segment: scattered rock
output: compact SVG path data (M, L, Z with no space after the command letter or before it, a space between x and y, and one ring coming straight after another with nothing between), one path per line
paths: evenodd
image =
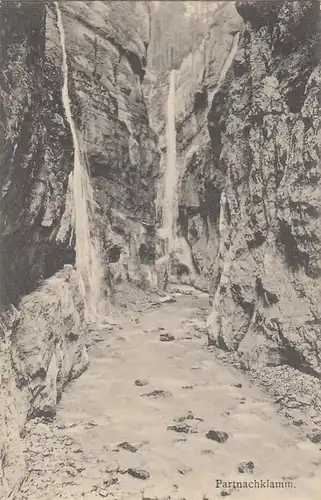
M85 429L87 429L92 428L97 426L98 424L92 421L90 421L86 423Z
M209 449L204 449L206 450L202 450L201 453L203 455L214 455L214 451Z
M33 432L35 434L41 435L47 437L48 437L52 436L52 432L48 426L44 423L40 422L34 427Z
M129 468L127 471L127 473L133 477L138 479L145 480L149 479L150 475L149 472L143 469L139 468Z
M164 494L163 492L160 492L159 488L152 487L151 490L149 487L147 491L142 492L142 500L171 500L171 495Z
M111 478L105 479L103 482L105 487L108 488L111 486L119 483L119 481L117 477L113 477Z
M148 385L149 382L147 380L137 379L136 381L135 379L135 384L136 386L140 386L140 387Z
M321 443L321 434L320 432L316 432L318 433L314 433L309 435L308 436L312 443L318 444Z
M183 422L187 420L196 420L201 422L205 422L204 421L202 418L198 417L196 417L190 410L187 415L182 417L178 417L178 418L173 420L176 422Z
M161 333L159 337L160 341L163 342L167 342L174 341L175 339L175 337L171 334L167 332L165 333Z
M176 302L176 298L172 296L164 296L166 297L161 297L159 300L159 301L161 304L170 303L174 303Z
M121 448L125 450L130 452L135 453L137 452L137 448L129 443L128 442L124 442L117 445L117 448Z
M249 462L244 461L243 463L242 461L238 467L238 471L241 473L253 473L254 469L254 463L251 461L247 461Z
M304 420L303 419L299 419L297 420L293 420L293 424L296 426L300 426L304 424Z
M206 436L207 438L217 442L219 443L223 443L226 442L229 436L228 435L226 432L211 430L209 430L206 434Z
M191 472L192 469L190 468L181 468L177 470L179 471L178 472L183 475L187 474L187 473Z
M238 383L234 384L234 387L238 388L242 388L242 386L243 388L242 383Z
M192 385L185 385L187 386L182 386L182 389L192 389L195 387Z
M181 433L189 433L190 431L190 426L185 423L178 423L167 427L167 430L170 430Z
M232 493L229 491L223 490L222 489L221 494L222 497L228 496Z
M162 390L153 390L153 391L149 393L141 394L141 397L149 397L160 398L164 398L172 396L172 395L170 392Z
M190 410L187 415L188 416L179 417L176 419L174 419L176 423L177 422L184 422L186 420L190 420L194 419L194 416L192 412Z

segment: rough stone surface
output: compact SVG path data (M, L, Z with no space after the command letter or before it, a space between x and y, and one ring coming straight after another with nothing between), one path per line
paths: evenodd
M1 497L6 498L22 481L24 473L24 461L21 449L20 435L23 431L26 421L32 418L41 417L50 421L55 416L57 403L67 382L77 377L87 368L88 360L83 328L83 304L78 291L78 283L75 271L70 266L46 281L39 289L22 299L19 310L13 308L4 315L1 322L1 383L0 426L2 430L0 438L0 456L2 472L0 479L0 489ZM42 435L46 432L45 424L42 429Z
M320 177L320 84L319 2L309 1L303 3L297 2L276 2L264 3L238 2L236 8L246 24L240 38L238 51L233 62L234 79L225 81L220 91L215 96L209 116L209 126L215 159L214 170L224 179L220 187L220 209L219 252L213 279L213 311L209 320L209 340L220 347L240 353L246 366L252 368L265 364L272 365L287 364L312 375L321 376L320 355L320 289L320 209L321 193L318 185ZM213 188L219 187L212 181Z
M73 146L71 134L62 103L62 55L55 3L39 1L21 2L11 1L0 4L0 167L1 205L0 246L1 304L6 309L1 318L1 399L0 404L1 452L0 497L7 498L23 477L23 462L19 435L28 419L38 416L49 420L54 418L57 402L66 383L81 373L87 365L86 343L83 338L82 304L78 291L78 283L72 268L61 270L65 264L75 264L74 239L71 230L71 211L68 202L68 178L73 169ZM149 13L147 4L132 2L77 2L59 2L65 32L71 106L80 144L94 187L96 205L92 230L99 239L104 271L103 282L110 301L114 298L112 293L120 282L128 280L142 287L153 285L154 239L154 179L158 164L158 154L155 148L155 135L150 128L142 88L149 35Z

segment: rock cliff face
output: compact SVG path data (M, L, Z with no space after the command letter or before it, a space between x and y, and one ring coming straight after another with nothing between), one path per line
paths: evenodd
M81 2L63 3L62 14L65 31L67 52L72 70L73 93L83 145L92 179L97 204L95 216L96 228L101 243L107 286L118 280L129 279L138 283L148 281L150 277L149 265L154 261L153 243L155 180L158 169L158 154L155 144L155 136L150 127L147 110L142 90L142 84L145 72L146 54L149 38L149 16L148 5L135 2ZM51 11L48 16L48 31L50 42L56 41L55 13Z
M236 6L245 23L233 63L234 78L226 81L214 98L209 116L209 126L214 154L214 170L222 180L221 184L214 183L212 187L220 192L220 211L219 252L214 275L214 306L210 321L210 341L225 349L237 351L245 361L246 365L254 366L258 363L286 364L319 377L321 373L320 356L321 341L320 276L320 140L320 13L319 2L309 0L305 2L237 2Z
M51 418L66 383L84 370L88 363L84 335L83 305L76 273L72 266L75 258L70 209L68 205L68 178L73 169L73 140L62 102L62 50L57 22L57 5L53 2L0 2L1 126L0 178L1 190L1 304L5 310L1 317L0 486L0 498L8 498L23 477L24 467L20 444L20 435L27 419L39 415ZM98 237L102 256L105 288L109 296L117 281L130 279L140 285L153 281L152 267L154 256L154 179L158 163L154 134L150 128L142 88L149 35L149 6L134 2L75 2L59 3L66 40L66 48L69 70L69 93L80 142L92 180L96 201L93 231Z
M214 160L207 119L213 97L226 73L230 71L230 57L235 49L238 35L243 23L235 8L234 4L226 2L223 6L217 9L210 31L198 49L187 57L176 71L175 101L176 109L177 155L178 183L177 187L178 223L178 235L186 242L185 247L190 253L191 259L179 257L179 251L174 259L178 261L176 271L190 274L189 279L196 285L206 289L210 287L212 268L217 256L218 248L218 209L220 196L219 183L223 181L218 171L212 168ZM146 82L146 92L148 99L151 122L159 138L159 146L162 154L158 192L158 223L162 218L163 176L166 166L166 109L168 94L168 75L164 75L155 80L151 76ZM192 264L190 270L185 269L188 259Z

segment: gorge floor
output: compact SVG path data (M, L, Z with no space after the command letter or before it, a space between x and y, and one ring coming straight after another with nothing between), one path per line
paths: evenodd
M230 495L235 499L316 500L321 499L320 476L321 452L318 446L309 441L300 428L296 428L280 414L269 397L234 368L221 364L206 347L205 324L209 299L200 296L180 296L175 303L168 303L156 308L151 307L131 320L125 319L111 330L100 331L90 351L90 366L84 374L68 386L59 405L56 419L51 423L34 420L27 424L25 453L29 471L16 500L91 499L101 498L142 500L179 499L194 500L210 500ZM253 480L293 481L294 488L275 489L271 488L245 489L216 488L216 480L229 481L248 481ZM219 435L220 443L210 438L216 433L208 434L210 430L228 433ZM239 471L240 464L252 462L243 473Z

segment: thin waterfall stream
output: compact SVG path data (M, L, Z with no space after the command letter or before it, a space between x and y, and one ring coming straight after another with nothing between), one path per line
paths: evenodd
M58 2L55 2L62 55L62 71L63 77L62 96L62 100L66 117L71 130L74 152L74 163L73 170L69 178L69 187L71 188L73 209L72 220L73 231L75 236L76 268L79 278L80 289L85 301L86 317L87 320L92 319L99 316L100 308L102 301L102 289L101 284L102 268L98 249L90 230L91 222L91 214L94 204L94 195L89 176L83 155L81 151L75 123L72 116L68 82L68 76L69 76L64 29L61 12Z

